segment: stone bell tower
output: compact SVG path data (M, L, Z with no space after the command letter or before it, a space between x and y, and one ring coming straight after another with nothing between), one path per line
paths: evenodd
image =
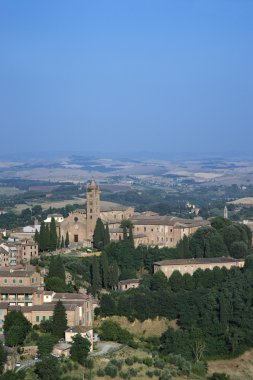
M86 208L87 230L87 238L91 240L93 239L93 235L96 224L96 222L100 215L100 189L98 185L96 183L94 179L91 180L91 181L87 183L86 192Z

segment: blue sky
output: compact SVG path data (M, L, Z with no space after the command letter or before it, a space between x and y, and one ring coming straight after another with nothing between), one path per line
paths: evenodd
M85 153L100 152L129 153L138 151L167 153L172 152L205 152L224 153L233 151L252 152L253 131L253 1L243 0L179 0L175 1L165 0L108 0L40 1L0 0L0 101L1 153L63 151Z

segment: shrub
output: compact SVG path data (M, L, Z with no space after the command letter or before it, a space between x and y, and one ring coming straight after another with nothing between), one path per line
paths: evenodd
M105 367L105 373L108 377L109 376L113 378L117 376L117 374L118 370L116 366L109 364Z
M153 373L154 373L155 376L159 377L161 373L161 371L157 369L155 369Z
M129 357L125 359L125 362L128 366L132 366L133 365L135 361L134 361L133 357Z
M120 371L119 376L123 379L130 379L130 375L129 372Z
M149 357L147 357L142 360L143 364L144 364L149 367L151 367L153 364L153 359Z
M150 378L152 378L154 376L153 371L150 371L150 370L146 372L146 375Z
M101 369L98 369L96 373L98 377L104 377L105 375L105 370L100 368Z
M195 374L199 376L203 376L206 375L208 368L208 366L206 362L201 361L194 363L192 366L192 372Z
M208 377L209 380L230 380L230 376L224 373L213 373L211 377Z
M136 377L138 373L138 370L134 368L130 368L128 372L131 377Z
M121 371L122 365L122 361L120 360L115 359L111 359L109 363L110 364L117 367L119 371L120 369Z
M172 379L172 375L170 371L169 370L165 370L165 372L164 370L160 376L159 375L159 380L168 380Z
M163 369L165 366L165 364L163 360L161 359L156 359L154 362L154 367L156 368Z

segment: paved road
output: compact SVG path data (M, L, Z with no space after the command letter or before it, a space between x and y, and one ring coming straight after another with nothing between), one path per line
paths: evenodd
M16 367L16 372L20 371L18 370L26 369L33 366L34 365L35 365L38 360L37 361L30 359L32 360L22 361L20 367Z
M90 354L90 356L102 356L112 352L117 351L123 348L125 346L123 345L118 343L112 342L99 342L98 341L97 346L98 351L96 351Z

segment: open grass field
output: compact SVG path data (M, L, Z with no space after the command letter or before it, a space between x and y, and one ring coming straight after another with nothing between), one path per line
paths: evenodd
M51 201L43 202L32 202L28 204L18 204L11 210L18 213L25 209L29 207L32 207L36 205L41 205L42 209L44 210L50 208L50 207L55 208L62 208L66 206L66 205L70 205L75 204L84 205L85 202L83 198L77 198L73 199L69 199L62 201L55 201L49 202Z
M127 318L125 317L113 316L109 318L107 318L119 323L121 327L127 330L132 334L138 336L150 337L151 336L161 336L163 332L167 330L169 326L174 328L178 328L175 321L169 321L168 319L164 318L157 318L153 320L149 319L148 319L143 322L136 320L133 322L129 322ZM97 322L99 325L101 321L98 320Z
M222 372L231 376L231 380L253 380L253 349L246 352L238 358L227 360L223 360L209 361L208 363L209 373L218 372Z

